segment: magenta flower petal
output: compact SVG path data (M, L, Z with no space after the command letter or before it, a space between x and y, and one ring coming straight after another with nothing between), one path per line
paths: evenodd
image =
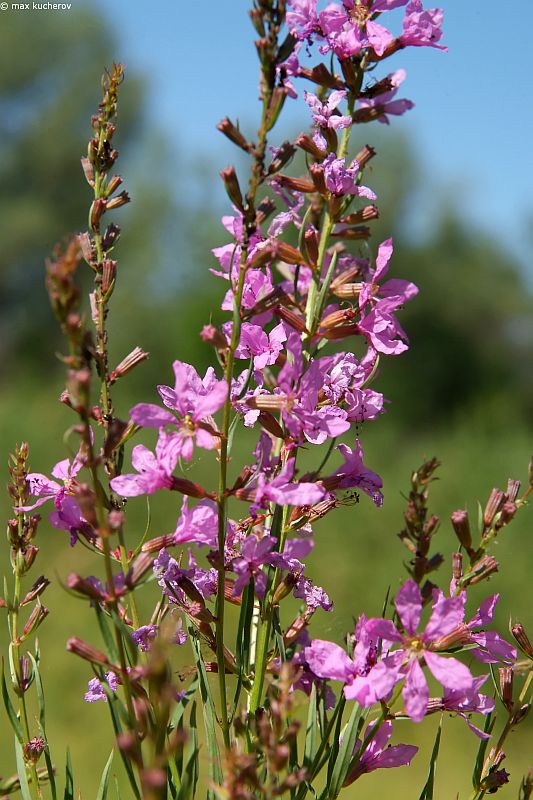
M433 642L447 635L458 628L463 623L465 608L465 595L449 598L445 597L443 593L439 591L434 593L434 601L432 613L423 635L424 642Z
M469 669L455 658L441 656L425 649L424 658L426 663L433 676L446 688L465 693L473 692L474 688L474 679Z
M331 642L316 639L312 641L311 645L305 649L304 654L307 662L311 670L320 678L336 680L346 682L352 679L354 674L354 665L352 661L341 647Z
M429 692L425 676L417 658L412 660L408 670L404 687L402 693L405 709L409 716L416 722L420 722L425 716L427 709L429 697Z
M401 588L396 598L395 603L396 608L401 621L406 631L412 635L416 632L419 624L422 610L422 599L420 591L416 583L410 578Z
M130 411L130 416L136 424L146 427L160 428L170 424L176 424L176 417L169 412L153 404L141 403L134 406Z

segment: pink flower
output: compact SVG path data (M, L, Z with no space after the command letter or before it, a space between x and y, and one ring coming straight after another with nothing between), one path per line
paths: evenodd
M371 98L361 98L359 102L359 107L358 111L363 111L366 109L372 109L377 110L373 113L379 113L378 121L382 123L389 124L388 114L398 116L403 114L414 107L414 103L407 99L395 99L399 87L405 79L406 75L405 70L401 69L388 75L387 79L392 89ZM356 118L361 117L362 121L366 121L364 113L359 115L356 111Z
M210 417L224 405L227 394L227 383L223 380L217 380L213 369L209 368L202 380L193 366L176 360L173 365L175 377L175 388L163 385L157 387L164 405L178 413L178 417L156 405L144 403L138 404L131 409L130 414L135 423L142 426L162 429L168 425L178 426L178 433L173 435L178 447L178 455L188 461L192 456L194 438L197 445L206 449L215 449L217 440L213 435L213 428L210 423Z
M69 459L62 460L56 464L52 470L52 476L62 481L62 485L42 474L38 473L29 473L27 476L27 483L30 494L34 497L38 498L36 502L30 505L18 508L18 510L26 512L30 511L40 506L49 500L53 500L56 509L60 509L63 503L64 497L70 493L77 484L74 479L82 467L82 461L80 451L73 460L72 465Z
M259 600L263 598L266 590L267 582L267 576L261 567L271 563L272 551L277 542L275 538L267 535L259 539L255 535L250 535L241 544L240 556L233 560L232 569L238 576L233 589L234 596L240 595L252 579L254 580L254 588Z
M287 338L284 324L280 323L267 334L260 326L248 323L243 323L241 331L239 344L235 352L236 358L247 359L253 356L254 369L261 370L268 365L273 365L276 361L283 348L283 344ZM223 326L229 334L230 328L226 329L226 326Z
M308 39L311 35L318 27L318 20L316 10L317 0L288 0L287 7L286 20L289 30L297 39L301 40Z
M325 103L321 102L317 96L309 92L304 92L304 97L305 101L311 110L313 119L318 126L325 128L330 128L335 130L349 127L352 123L351 117L336 114L335 111L340 102L346 97L346 92L340 90L331 92Z
M383 501L381 490L383 485L381 477L366 467L363 462L364 453L360 443L357 439L353 450L345 444L338 445L337 449L344 458L344 463L332 474L323 479L322 483L329 490L359 488L370 496L377 506L381 506Z
M350 785L362 775L373 771L377 769L390 768L409 765L418 751L418 747L410 745L402 744L392 746L388 744L392 734L392 722L385 721L374 735L367 748L361 755L358 761L349 772L343 786ZM354 750L354 755L361 748L362 742L357 740ZM371 731L375 725L374 721L368 725L366 733Z
M322 30L327 40L327 47L321 48L325 52L329 49L333 50L340 59L345 59L358 54L363 48L372 48L377 55L382 55L394 40L392 34L383 26L373 20L373 16L378 12L391 9L405 4L406 0L364 0L360 3L353 0L343 0L343 6L331 2L319 15L319 19Z
M402 676L405 676L403 695L405 710L414 721L420 721L425 715L428 707L429 691L421 665L422 660L433 675L445 688L466 694L474 692L475 686L474 679L468 668L456 659L439 655L435 651L452 632L456 631L463 621L464 613L464 601L460 598L447 598L441 593L435 591L432 614L424 631L417 633L422 611L422 598L419 588L413 580L409 580L401 588L396 598L395 605L404 633L401 633L392 621L383 619L371 619L368 623L368 629L374 636L379 637L386 643L399 643L402 648L388 653L398 659L402 658ZM372 673L369 673L367 680L372 684Z
M406 8L406 12L403 23L403 29L400 41L403 46L430 46L438 49L447 50L447 48L436 43L442 38L442 29L443 13L442 9L437 8L424 10L421 0L411 0Z
M355 160L350 167L346 168L344 158L336 158L335 153L330 153L322 163L326 186L330 192L337 196L350 195L364 197L371 200L375 200L376 196L374 192L367 187L357 185L357 178L359 167L358 163Z
M132 453L132 463L138 474L125 474L112 479L110 483L112 490L122 496L129 497L147 494L152 494L159 489L171 489L173 485L173 472L181 452L181 442L175 434L169 434L161 429L156 447L155 454L142 445L134 446Z

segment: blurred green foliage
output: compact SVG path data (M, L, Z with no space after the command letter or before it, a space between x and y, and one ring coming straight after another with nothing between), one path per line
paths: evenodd
M516 266L495 240L463 227L459 206L444 203L436 223L418 239L405 232L417 212L418 165L406 142L389 132L378 140L378 153L367 178L379 195L381 215L371 246L393 233L396 247L390 274L417 282L421 295L403 312L402 321L411 339L411 350L401 358L384 360L376 385L391 402L386 415L360 431L369 466L384 476L386 503L379 511L363 496L360 503L340 510L317 528L317 546L310 560L310 574L332 592L336 613L317 615L314 633L340 641L358 613L378 614L389 584L394 589L404 576L402 564L405 555L394 533L400 530L410 471L433 454L442 459L441 481L433 487L434 509L443 519L438 545L447 558L442 579L446 584L449 554L456 546L447 518L452 510L467 505L475 519L477 499L483 501L494 484L504 487L508 477L525 478L531 447L533 301ZM74 419L55 399L63 387L62 366L53 353L62 346L45 296L43 262L57 239L83 228L91 197L78 164L89 132L102 66L112 59L113 39L100 20L85 11L59 17L41 16L37 36L34 19L18 14L0 32L0 128L4 148L0 156L0 351L4 388L0 397L0 448L5 454L21 439L30 441L32 469L45 472L66 454L60 438ZM118 141L122 154L119 164L134 201L116 217L124 232L116 253L119 263L118 291L113 298L109 327L112 363L139 344L153 356L114 391L117 413L125 419L132 402L155 399L155 384L172 381L171 363L176 357L205 369L213 356L197 334L205 322L220 319L219 303L227 287L206 271L215 264L209 250L227 239L213 212L178 201L180 182L172 178L169 144L144 118L146 95L141 77L128 75L121 96ZM65 538L43 521L39 536L41 567L54 582L45 595L51 613L42 629L43 672L48 699L52 748L61 765L66 741L72 746L76 776L85 797L93 797L111 742L105 707L85 705L81 695L89 670L64 651L64 642L73 633L98 643L94 622L88 608L67 598L60 584L71 570L86 574L102 571L98 560L80 546L70 549ZM503 538L495 553L503 563L493 589L505 593L499 620L504 629L509 614L533 628L528 596L532 558L531 519L526 510ZM468 791L468 767L477 743L459 720L446 720L439 780L443 798ZM416 797L424 782L425 761L422 754L412 768L384 777L392 797ZM159 495L152 499L150 536L173 531L180 503L175 496ZM527 768L528 737L519 738L510 762L515 786L501 791L501 798L515 796L520 772ZM131 544L141 535L148 514L145 499L129 503ZM346 796L373 797L384 776L365 776ZM251 436L238 432L234 472L251 456ZM14 771L8 728L0 752L0 773ZM207 482L213 469L211 454L203 454L191 468ZM405 738L430 750L432 736L406 728ZM4 518L10 513L6 496L0 503ZM211 181L218 180L214 156ZM363 131L371 142L375 131Z

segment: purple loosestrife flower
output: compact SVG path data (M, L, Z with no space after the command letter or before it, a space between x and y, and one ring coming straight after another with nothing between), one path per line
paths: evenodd
M322 30L327 40L327 47L321 48L324 53L330 48L341 60L359 54L363 48L372 48L377 55L381 56L394 40L392 34L383 26L371 19L376 13L388 10L405 4L408 0L364 0L360 2L353 0L343 0L342 7L332 2L319 14L319 19Z
M472 723L469 717L470 713L478 713L486 715L494 711L495 703L494 699L479 692L480 687L486 680L488 676L482 676L474 679L474 684L472 692L465 694L455 690L445 689L442 699L430 699L428 708L457 714L465 720L469 728L481 739L490 739L490 734L486 733Z
M130 633L132 639L142 652L148 652L150 649L152 641L155 639L159 626L154 624L147 625L144 625Z
M408 338L406 333L392 313L399 305L395 297L378 301L367 315L363 316L358 324L358 329L367 339L369 343L376 351L389 355L399 355L408 349Z
M403 29L400 41L402 46L430 46L438 49L447 50L445 46L437 44L442 35L442 29L443 13L442 9L436 8L424 10L421 0L411 0L406 8L406 12L403 23Z
M406 70L400 69L388 75L387 78L392 88L390 90L372 98L361 98L359 101L359 110L372 109L377 109L380 113L377 118L380 123L389 124L388 115L398 116L403 114L414 107L414 103L410 100L406 99L395 99L399 87L405 79L406 75Z
M187 606L188 602L184 591L179 585L183 582L191 582L202 597L206 600L216 594L218 573L216 569L204 570L198 567L191 552L189 550L189 569L185 569L163 548L154 562L153 568L159 584L171 603L176 603L178 599L181 604Z
M216 504L209 500L203 500L191 509L188 508L188 498L184 496L180 516L174 534L174 544L194 543L200 546L204 545L213 549L217 549L217 536L218 514Z
M418 294L418 287L411 282L401 279L390 279L380 286L379 282L388 272L390 260L393 252L393 242L391 238L379 244L376 260L376 268L369 282L364 282L359 295L359 304L362 311L368 303L384 299L388 301L390 309L400 306L412 299Z
M57 506L55 511L49 514L49 521L56 529L67 531L70 535L70 543L72 547L77 542L79 534L82 534L86 539L90 540L94 539L96 535L94 529L83 517L77 503L73 497L68 495L63 497L60 506Z
M385 721L374 735L367 748L349 773L345 781L344 786L350 785L362 775L373 771L377 769L390 768L409 765L418 751L418 747L411 745L401 744L392 746L388 744L392 734L392 722ZM358 740L354 748L355 755L361 747L362 742ZM375 724L373 721L367 728L367 734L371 731Z
M263 598L266 590L267 582L267 576L261 567L271 563L272 550L276 543L276 538L266 535L259 539L252 534L241 543L240 556L233 560L232 567L237 576L233 590L234 596L239 596L253 578L255 591L259 599Z
M335 113L338 105L346 96L346 92L341 90L331 92L325 103L321 101L315 94L305 91L304 96L305 101L311 110L313 119L317 126L324 128L329 128L335 130L349 127L352 123L351 117L342 115Z
M97 678L93 678L88 683L88 691L85 693L84 698L86 702L95 702L101 700L107 703L107 696L102 682ZM107 672L105 675L106 681L110 690L116 693L118 686L118 677L112 672Z
M28 512L40 506L49 500L53 500L56 509L61 509L65 496L70 494L77 485L75 477L82 467L82 461L80 451L70 463L70 459L66 459L57 463L52 470L52 476L62 481L62 485L40 473L28 473L27 478L28 490L32 496L38 498L35 503L19 508L19 511Z
M178 432L173 436L178 445L178 455L188 461L192 456L194 438L197 445L205 449L215 449L217 440L213 435L213 428L210 422L211 416L223 406L227 395L227 383L223 380L217 380L213 369L209 368L202 380L193 366L176 360L173 364L175 379L175 389L162 385L157 387L164 404L168 408L178 413L178 417L156 405L143 403L133 407L130 412L131 416L135 423L144 427L162 428L168 425L178 426Z
M280 323L267 334L260 326L248 323L242 323L239 344L235 352L236 357L242 359L248 359L253 356L254 370L262 370L265 366L274 365L283 348L283 344L287 338L284 324ZM231 332L232 322L222 326L229 339Z
M294 475L294 459L288 459L277 476L269 480L261 472L258 476L254 494L254 508L266 508L270 502L280 505L299 506L312 505L325 497L326 489L321 485L311 482L291 482Z
M287 25L291 34L300 40L309 39L314 32L319 28L316 10L317 0L288 0L286 18Z
M160 489L171 489L173 485L173 473L182 450L181 441L175 434L170 434L160 429L155 454L142 445L134 446L132 453L132 463L138 474L124 474L113 479L110 483L112 490L122 496L129 497L153 493Z
M337 449L344 458L344 463L332 474L321 480L327 490L359 488L371 497L377 506L381 506L383 501L381 490L383 484L380 476L364 466L363 459L364 455L361 443L357 439L353 450L345 444L338 445Z
M345 158L337 158L334 153L330 153L322 163L326 186L330 192L337 196L352 195L366 198L372 200L376 200L376 195L370 188L357 185L357 177L359 170L359 165L357 161L352 162L351 166L346 168Z
M389 653L397 659L402 658L402 673L405 677L403 696L406 712L415 721L421 721L427 711L429 696L428 686L421 665L422 660L433 675L445 688L466 694L474 692L475 687L474 678L467 667L454 658L438 655L434 650L442 648L446 638L459 628L464 616L464 602L459 598L447 598L435 590L432 614L424 631L417 633L422 611L422 598L419 588L413 580L409 580L401 588L396 598L395 605L404 633L401 633L392 621L383 619L369 619L368 626L370 632L388 643L397 643L401 645L400 649Z
M509 664L514 662L517 657L517 650L495 631L480 630L476 632L474 628L484 628L492 623L494 611L501 595L496 594L487 598L480 606L473 618L466 625L468 632L465 643L479 645L468 652L483 663L497 663L501 662ZM459 595L464 603L466 599L466 592Z
M312 672L322 679L338 680L345 684L344 691L346 699L356 699L361 705L369 706L389 695L400 678L400 665L397 658L386 657L378 662L377 637L370 632L366 618L363 614L356 625L355 640L352 659L348 656L344 649L334 643L324 640L313 640L310 646L305 649L305 658Z

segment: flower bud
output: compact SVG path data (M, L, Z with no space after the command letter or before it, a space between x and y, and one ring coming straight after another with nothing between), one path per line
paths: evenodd
M99 228L100 219L105 212L106 208L106 201L100 198L96 198L93 202L90 209L89 216L91 230L96 232Z
M115 174L109 181L106 187L106 197L109 198L123 182L123 178Z
M359 170L362 170L366 165L376 154L376 150L369 145L365 145L362 150L358 152L351 166L357 163Z
M123 206L131 201L129 194L125 191L123 191L115 197L108 200L106 204L107 211L113 210Z
M40 576L29 591L27 593L20 603L21 607L31 602L41 595L50 584L50 581L44 576Z
M460 543L470 555L472 551L472 539L468 513L466 510L457 510L451 514L451 522L455 533Z
M28 619L25 624L21 636L16 640L20 643L26 639L38 629L50 611L39 603L33 608L33 609Z
M326 154L325 151L318 147L312 139L306 134L302 133L296 138L295 143L296 146L308 153L313 157L318 160L322 160Z
M505 493L497 488L493 488L487 502L483 516L483 520L485 528L490 528L496 515L500 510L506 498Z
M115 223L110 223L105 232L102 238L102 244L103 250L107 253L113 248L117 241L120 235L120 229Z
M104 666L112 666L104 653L85 642L78 637L71 637L67 642L66 647L67 651L72 653L89 662L95 664L100 664Z
M112 371L109 376L109 382L114 383L119 378L123 377L136 367L140 363L149 358L149 353L146 352L139 347L135 347Z
M230 166L220 171L220 176L224 183L226 191L232 203L242 212L244 212L244 203L236 172L234 167Z
M513 706L513 690L514 674L512 669L508 667L499 668L499 681L501 698L503 703L509 711Z
M297 583L299 578L299 574L289 572L278 585L272 599L273 605L279 605L280 602L292 592Z
M88 183L93 188L95 184L95 178L94 167L91 163L88 158L82 156L81 160L82 168L86 179Z
M268 168L267 175L273 175L285 166L293 157L296 150L294 146L290 142L284 141L280 147L276 149L273 155L272 161Z
M511 628L511 632L523 653L529 658L533 660L533 646L522 624L516 623Z
M225 135L231 141L246 152L250 152L252 148L251 144L247 141L240 131L238 127L234 125L228 117L224 117L217 125L217 129Z

